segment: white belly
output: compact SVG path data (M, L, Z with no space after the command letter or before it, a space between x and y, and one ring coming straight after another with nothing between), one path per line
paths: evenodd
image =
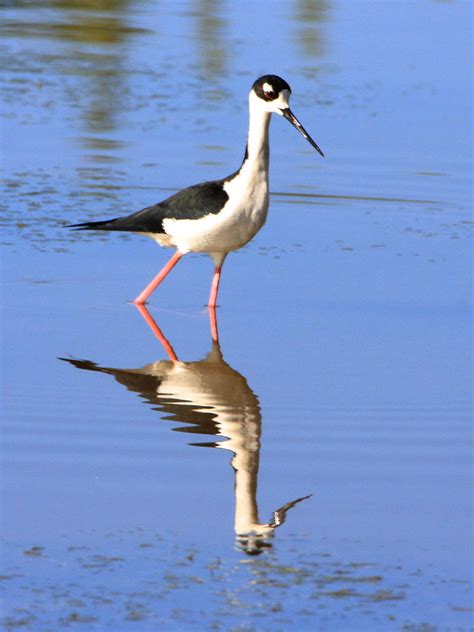
M251 186L242 186L237 177L223 186L230 198L220 212L216 214L209 214L199 219L179 220L166 218L163 222L163 226L168 236L169 244L177 247L180 252L219 252L226 253L241 247L251 240L264 224L267 217L269 201L268 192L268 182L265 177L258 180ZM241 196L238 191L245 191Z

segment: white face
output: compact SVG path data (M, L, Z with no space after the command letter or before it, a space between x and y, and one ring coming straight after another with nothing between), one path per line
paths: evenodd
M267 103L269 105L273 106L274 109L272 111L277 113L281 115L281 110L289 108L290 91L285 89L280 92L280 93L277 99Z
M290 91L284 88L279 94L277 98L270 101L266 101L258 97L256 93L252 90L250 93L250 103L256 107L258 107L269 113L276 113L282 115L282 111L281 110L289 108ZM264 84L263 87L265 91L273 91L271 84Z

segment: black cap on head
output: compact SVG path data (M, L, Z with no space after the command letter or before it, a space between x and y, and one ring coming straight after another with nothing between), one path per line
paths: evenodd
M252 87L258 97L266 101L271 101L277 98L282 90L288 90L291 94L291 89L289 85L285 80L278 76L269 74L270 75L263 75L255 81Z
M270 103L278 99L282 91L286 90L291 94L291 89L288 83L283 79L276 75L263 75L254 82L252 89L259 98ZM284 104L277 101L276 108L269 108L268 111L278 113L285 117L320 154L321 156L325 156L322 151L301 124L288 106L288 103Z

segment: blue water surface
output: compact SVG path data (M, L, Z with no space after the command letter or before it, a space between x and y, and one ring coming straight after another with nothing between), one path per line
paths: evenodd
M419 630L472 629L472 296L472 104L469 82L472 71L472 5L468 2L193 2L117 2L6 3L2 11L2 363L2 625L4 629L58 630L79 624L86 630ZM213 265L207 257L187 255L155 293L143 315L130 302L170 256L140 236L73 233L65 224L112 217L143 208L185 185L230 174L241 162L245 147L248 90L257 76L269 72L282 75L292 86L292 108L327 155L323 160L281 117L271 123L271 205L268 223L252 242L225 261L217 313L220 345L212 342L207 300ZM173 361L163 344L171 345L179 361Z

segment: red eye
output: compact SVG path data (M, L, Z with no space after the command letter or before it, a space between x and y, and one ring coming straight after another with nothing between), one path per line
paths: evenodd
M263 93L265 98L269 100L272 99L274 99L275 95L274 91L272 90L268 91L264 91Z

